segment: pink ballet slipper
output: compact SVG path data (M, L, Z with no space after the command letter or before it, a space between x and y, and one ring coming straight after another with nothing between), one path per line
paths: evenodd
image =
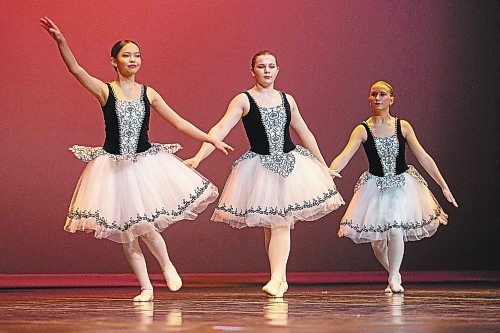
M153 301L154 297L153 290L151 289L143 289L140 294L134 297L133 300L135 302L148 302Z
M284 297L284 293L288 290L288 283L286 281L282 281L279 286L278 291L274 297L278 298L282 298Z
M182 286L182 280L178 273L173 265L169 265L163 272L167 285L169 289L170 290L174 292L179 290Z
M267 284L262 287L262 291L268 295L274 297L278 294L279 288L281 284L282 283L278 280L271 279Z

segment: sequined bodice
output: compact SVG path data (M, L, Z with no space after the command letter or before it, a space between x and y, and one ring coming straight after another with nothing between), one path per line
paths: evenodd
M376 149L381 161L383 170L385 176L392 176L396 174L396 158L398 154L399 147L399 143L396 134L392 136L388 137L374 137L375 145Z
M145 112L145 106L143 97L144 91L143 85L141 88L141 94L140 98L132 101L121 100L117 98L117 94L113 91L116 100L115 105L116 113L118 120L120 154L124 155L127 154L135 154L137 150L137 146L142 125L144 120Z
M400 141L398 137L398 119L396 118L395 132L392 136L386 137L375 137L372 132L367 123L365 122L366 127L370 133L374 143L377 155L379 157L383 172L383 177L372 175L367 172L365 181L370 177L376 177L376 183L379 190L384 191L389 188L404 186L405 178L404 174L397 174L397 159L400 152Z
M273 107L262 107L258 106L259 111L261 115L261 119L266 133L269 144L269 148L270 154L279 153L283 153L284 143L284 135L287 117L283 99L283 97L280 105ZM254 102L258 105L255 101Z
M233 163L234 166L243 160L259 156L261 164L268 169L286 178L294 170L295 162L295 157L293 152L312 157L312 155L306 148L294 145L290 137L289 126L291 119L290 107L284 93L280 92L281 102L279 105L271 107L262 107L258 105L253 97L250 93L245 92L250 102L250 110L248 114L244 116L243 121L252 149L244 154Z

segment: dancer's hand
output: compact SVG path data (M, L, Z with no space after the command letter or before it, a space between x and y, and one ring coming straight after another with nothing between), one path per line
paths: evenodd
M196 169L198 166L200 162L197 158L193 157L194 158L190 158L183 161L184 164L191 168Z
M60 42L64 40L64 38L61 32L55 23L47 17L43 17L45 18L40 18L40 23L43 28L48 31L48 32L51 36L56 42Z
M330 168L328 169L330 174L333 178L342 178L342 177L338 170L330 169Z
M228 145L224 142L214 137L209 135L210 139L210 143L214 145L217 149L221 150L225 155L228 155L228 151L234 151L234 149L230 146Z
M451 192L449 189L450 188L445 188L441 191L443 191L443 194L447 200L451 203L456 207L458 207L458 205Z

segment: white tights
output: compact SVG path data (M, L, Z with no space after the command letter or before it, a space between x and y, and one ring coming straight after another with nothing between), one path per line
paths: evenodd
M264 228L265 242L265 248L269 260L271 272L271 280L282 282L286 281L286 267L290 251L291 243L290 227L282 227L276 229Z
M161 267L169 288L170 290L174 291L178 290L182 286L182 282L178 274L169 257L166 244L163 238L157 231L154 231L140 236L148 248L158 261ZM148 273L145 259L139 244L138 237L132 242L123 244L124 253L141 286L141 290L152 290L153 288Z
M399 232L391 234L389 238L385 240L375 241L371 242L372 248L375 256L389 274L388 282L390 287L393 291L396 290L401 289L401 275L399 273L404 254L404 242L402 233Z

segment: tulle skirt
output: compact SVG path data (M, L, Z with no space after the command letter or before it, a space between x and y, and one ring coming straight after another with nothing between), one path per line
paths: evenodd
M79 156L80 151L72 149L81 160L91 160L80 177L69 208L69 212L64 229L70 232L82 231L93 232L96 238L106 238L119 243L131 242L138 236L155 230L160 232L172 224L183 219L192 220L212 202L218 197L218 189L200 174L185 165L173 152L178 149L171 149L173 145L163 145L155 144L149 151L131 156L112 155L102 151L102 148L74 147L86 149L94 149L91 154L87 151Z
M261 226L262 227L277 228L285 226L292 228L297 221L311 221L316 220L337 209L344 201L338 192L328 169L312 156L305 156L295 150L291 152L296 160L292 171L285 177L265 167L262 163L259 155L243 159L235 164L227 180L218 205L211 218L214 222L224 222L236 228Z
M354 243L361 243L386 239L395 233L402 233L404 241L416 241L434 234L440 224L447 224L448 217L428 188L426 182L414 167L410 166L409 170L402 174L404 178L403 185L399 186L386 188L381 191L377 184L377 177L365 172L360 178L356 187L354 195L340 224L339 236L349 237Z

